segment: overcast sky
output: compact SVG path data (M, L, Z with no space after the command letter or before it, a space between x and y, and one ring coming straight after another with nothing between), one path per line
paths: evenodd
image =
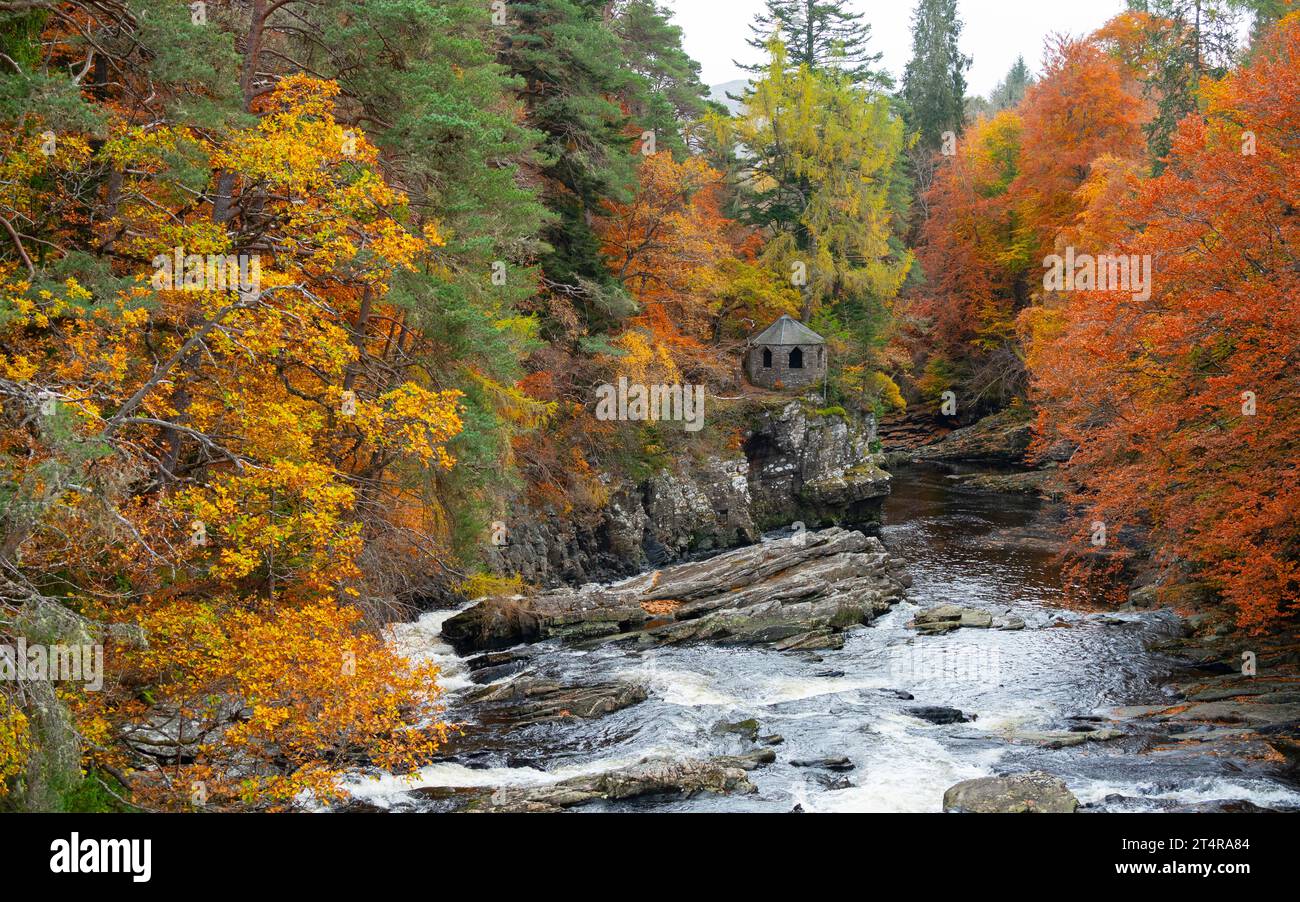
M1044 37L1055 31L1078 35L1094 31L1126 6L1124 0L958 0L964 27L962 42L964 52L974 60L967 77L971 94L987 95L1003 77L1019 54L1023 54L1036 75L1039 71ZM765 6L763 0L660 0L675 11L674 21L683 28L686 50L701 63L704 84L715 85L747 77L732 61L757 62L760 54L744 42L751 36L748 26ZM899 78L911 51L910 22L916 0L849 0L849 6L865 14L871 25L873 48L884 54L883 64Z

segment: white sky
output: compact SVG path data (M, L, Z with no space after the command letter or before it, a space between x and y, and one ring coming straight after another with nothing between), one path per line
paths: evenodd
M1044 37L1056 31L1078 35L1092 32L1126 7L1124 0L959 0L959 10L965 25L962 40L963 51L974 60L967 76L970 94L987 95L1004 76L1019 54L1023 54L1036 75L1040 70ZM674 22L683 28L686 51L702 64L702 81L710 86L748 77L731 62L757 63L760 54L745 43L751 35L748 25L765 6L763 0L660 0L675 11ZM872 48L883 53L883 64L899 78L911 52L911 19L916 0L849 0L849 6L865 14L872 27Z

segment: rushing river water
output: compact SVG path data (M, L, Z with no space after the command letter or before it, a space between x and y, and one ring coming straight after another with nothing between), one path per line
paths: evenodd
M1038 506L1027 498L959 493L939 468L917 468L900 473L886 506L881 538L906 563L915 583L906 601L865 629L852 631L843 650L803 654L701 645L644 651L617 647L583 651L549 644L536 657L536 674L576 684L622 678L647 684L650 699L602 718L542 724L510 732L425 768L411 782L384 775L358 776L348 787L359 801L394 810L440 808L444 789L541 784L633 763L645 757L705 757L753 750L748 741L717 726L756 718L762 737L782 736L775 763L750 773L758 793L625 803L620 809L683 811L845 811L858 812L939 811L945 789L966 778L1041 768L1063 778L1083 803L1108 807L1106 796L1127 796L1126 810L1220 799L1244 799L1268 807L1300 806L1296 791L1210 756L1142 754L1149 741L1138 728L1122 739L1055 750L1015 739L1018 732L1079 729L1123 705L1169 702L1159 687L1169 662L1143 648L1143 640L1169 631L1168 613L1103 614L1064 610L1059 572L1049 551L997 542L998 537L1032 522ZM440 625L452 612L436 612L396 629L405 651L441 663L451 719L474 715L457 707L457 694L471 684L464 666L438 636ZM919 608L949 602L1017 615L1029 625L1024 631L964 629L939 637L921 637L905 627ZM970 723L933 725L909 713L916 706L947 706L975 716ZM613 805L590 805L582 810L609 810Z

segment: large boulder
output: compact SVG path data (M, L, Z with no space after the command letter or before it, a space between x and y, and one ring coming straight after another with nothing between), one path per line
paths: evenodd
M944 812L969 813L1073 813L1079 808L1079 801L1061 779L1043 772L1031 772L1019 775L981 778L961 782L948 789L943 796L943 808Z

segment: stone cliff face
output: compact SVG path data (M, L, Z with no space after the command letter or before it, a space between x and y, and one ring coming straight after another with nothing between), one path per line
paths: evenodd
M497 573L522 576L526 582L546 586L575 584L632 575L652 566L662 566L695 554L755 543L765 531L801 522L810 529L834 525L864 525L878 520L881 501L889 493L889 478L869 450L876 434L872 418L860 421L837 414L819 416L808 412L801 400L761 411L746 437L742 452L732 457L709 457L702 461L687 460L641 483L616 484L604 509L585 516L560 517L523 510L510 519L507 546L491 549L490 564Z

